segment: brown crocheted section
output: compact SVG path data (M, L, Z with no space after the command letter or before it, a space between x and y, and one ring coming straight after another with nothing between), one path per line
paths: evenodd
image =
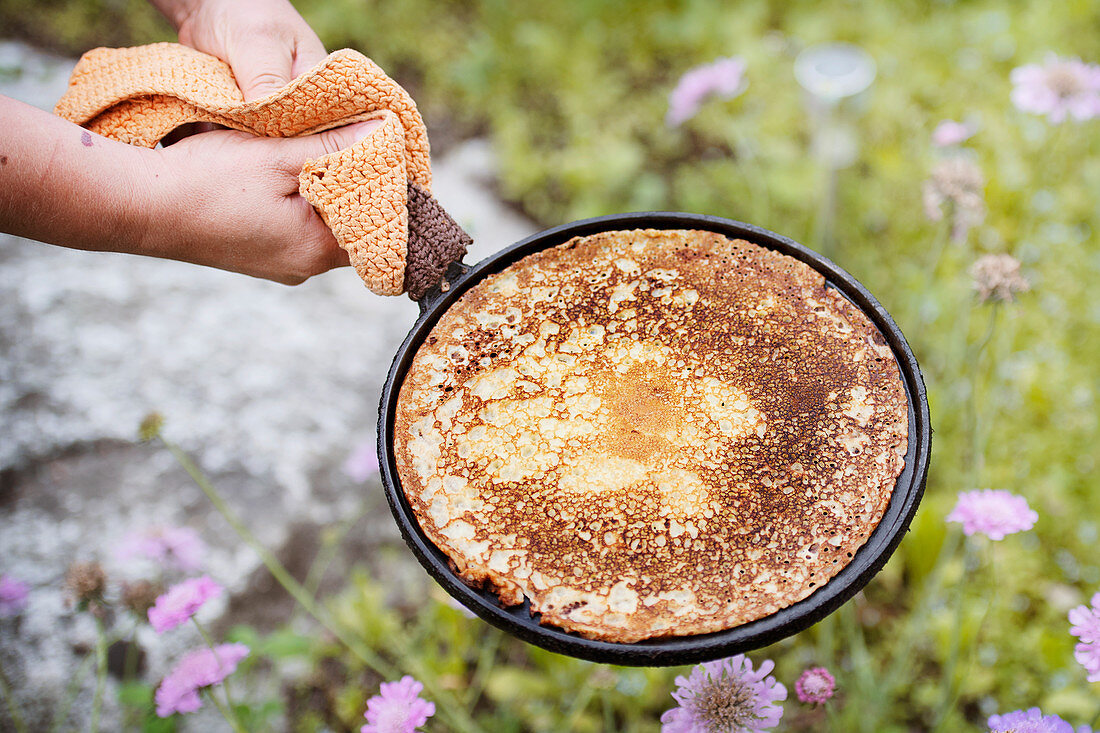
M409 220L408 227L409 236L408 257L405 270L404 287L412 300L420 300L429 289L439 283L448 266L463 257L472 241L470 237L428 192L410 181L407 192Z
M132 144L151 147L175 128L190 122L207 121L264 136L283 137L310 134L362 120L381 118L384 124L371 135L342 150L305 163L299 178L299 191L316 208L368 287L378 294L395 295L407 288L416 299L438 282L449 263L461 257L470 240L429 194L431 183L429 147L425 125L410 95L369 59L352 49L339 50L279 91L246 104L227 63L179 44L163 43L133 48L96 49L83 55L70 78L68 91L56 106L56 113L97 133Z

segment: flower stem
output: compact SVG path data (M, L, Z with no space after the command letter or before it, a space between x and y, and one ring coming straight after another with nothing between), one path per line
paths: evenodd
M872 668L872 660L868 652L863 628L857 616L855 607L856 599L852 599L841 608L835 615L839 617L844 637L843 642L850 651L851 665L856 686L851 695L864 700L874 700L879 696L880 690L877 679ZM880 728L875 715L858 715L858 730L864 733L876 733Z
M96 667L96 684L90 718L90 729L91 733L97 733L99 729L99 719L102 700L103 689L106 680L107 664L107 651L106 636L102 621L96 615L95 620L97 632L95 651Z
M615 730L614 712L610 696L607 690L601 690L600 694L603 723L603 731L609 731Z
M836 256L833 251L835 240L835 224L838 205L839 170L830 163L827 163L823 172L824 176L824 183L814 233L818 251L827 257Z
M358 509L339 526L333 535L323 539L323 543L308 571L304 583L304 588L309 595L315 599L329 567L334 560L342 543L350 531L366 513L366 506L361 503ZM296 618L302 606L297 606L292 621Z
M200 624L196 618L192 615L191 620L197 629L210 650L216 652L216 646L213 641L212 638L202 624Z
M950 238L949 233L950 225L946 219L938 224L935 242L930 250L932 254L928 262L927 268L928 282L929 286L934 284L941 265L947 244Z
M125 653L123 669L123 681L129 681L135 677L138 659L137 631L136 627L131 631L126 648Z
M768 226L771 218L771 200L767 182L766 173L750 143L734 130L731 134L734 157L734 163L740 172L749 189L752 211L751 220L761 222Z
M162 442L208 498L216 509L246 545L252 549L275 579L302 608L338 640L364 664L385 678L396 679L399 675L398 670L369 649L361 640L354 637L330 618L328 613L300 583L294 579L284 566L252 533L241 521L190 457L171 441L160 435ZM429 693L441 703L437 707L442 717L447 719L453 728L461 733L475 733L483 730L455 700L446 700L452 696L436 684L434 677L425 674L416 657L405 657L406 667L414 667L413 671Z
M962 628L964 624L964 592L966 585L965 576L954 588L953 604L956 612L956 618L951 631L950 643L947 660L942 674L940 688L941 704L933 731L939 731L954 708L956 699L955 688L956 669L961 647ZM967 571L971 554L971 542L964 542L963 561L963 568L964 576Z
M573 704L570 709L562 729L568 731L576 730L579 721L585 710L595 694L597 689L592 683L592 678L601 671L601 667L594 665L592 671L576 697Z
M503 635L499 630L493 629L488 631L489 639L482 647L474 673L469 686L469 690L466 696L466 704L471 708L475 706L481 696L488 678L488 673L496 659Z
M216 646L211 636L202 624L200 624L196 617L192 616L191 620L196 628L197 628L205 643L215 656L215 659L218 659ZM230 722L235 723L241 728L240 723L233 711L234 708L228 678L221 681L223 687L231 718Z
M80 685L93 661L93 657L89 656L85 656L73 677L69 685L64 703L60 709L55 714L51 728L51 733L57 733L67 721L71 707L79 691Z
M5 674L0 669L0 691L3 695L6 706L7 706L10 718L18 733L26 733L27 729L23 721L16 702L9 685Z
M205 688L206 695L217 708L223 717L236 733L247 733L247 731L236 717L230 708L217 697L212 687Z
M971 410L971 474L970 487L975 489L980 488L979 484L984 466L984 453L983 449L984 439L984 397L987 380L983 360L984 353L994 334L1000 308L996 302L991 307L990 320L985 334L976 345L970 361L974 370L974 377L972 381Z
M926 618L933 599L939 593L943 574L949 559L956 553L960 540L960 533L950 530L941 547L939 555L925 583L921 594L909 615L909 618ZM910 622L903 627L899 647L900 652L895 655L882 687L884 701L888 704L899 682L899 677L907 664L912 663L912 649L916 639L918 624Z

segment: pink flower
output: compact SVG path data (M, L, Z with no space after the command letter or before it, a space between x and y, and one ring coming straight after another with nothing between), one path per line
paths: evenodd
M661 717L662 733L706 733L717 730L730 730L742 733L759 733L778 725L783 713L782 707L776 703L787 698L786 688L769 675L775 664L770 660L765 660L755 672L750 660L741 654L730 658L701 664L693 668L689 677L678 676L675 681L679 688L671 695L680 705L665 712Z
M218 684L235 671L239 662L249 655L249 648L242 643L221 644L214 649L204 648L193 651L184 656L164 679L155 694L157 716L164 718L176 713L196 712L202 705L198 692L203 688Z
M157 598L155 604L148 610L148 618L155 631L161 633L187 622L207 601L221 595L223 588L207 576L189 579L173 586L165 593Z
M1100 591L1091 598L1091 607L1082 605L1070 610L1068 614L1068 618L1072 625L1070 631L1072 635L1078 637L1083 643L1100 643Z
M669 107L666 118L667 126L676 127L693 117L707 97L712 95L727 99L731 99L743 92L747 85L744 78L745 63L737 57L720 58L709 64L696 67L684 73L669 97Z
M368 723L361 728L361 733L413 733L435 713L435 704L419 697L419 693L423 690L423 684L407 674L398 681L380 684L380 694L369 699L365 716Z
M799 700L804 703L823 704L832 697L835 691L835 680L825 667L818 667L805 670L794 685Z
M1043 715L1039 708L1034 707L1026 711L1019 710L1001 715L991 715L987 721L991 733L1075 733L1073 727L1057 715ZM1087 725L1077 729L1077 733L1091 733Z
M1100 642L1092 643L1080 643L1075 646L1074 656L1078 663L1082 665L1088 674L1087 679L1090 682L1100 682Z
M343 469L346 475L357 483L362 483L378 473L379 467L376 442L372 440L366 440L353 450L343 465Z
M116 551L116 557L121 560L128 560L135 557L151 559L165 566L175 568L187 572L197 571L201 567L205 546L196 530L189 527L156 527L150 529L133 532L124 537Z
M1074 654L1075 658L1085 669L1088 674L1088 682L1100 682L1100 591L1091 598L1091 607L1082 605L1070 610L1068 616L1071 626L1070 633L1081 641L1076 645Z
M963 142L972 136L974 132L972 128L966 124L950 120L943 120L936 128L932 134L932 143L937 147L947 147L957 145Z
M962 523L964 533L968 536L978 533L986 534L991 540L1000 540L1009 534L1030 529L1038 519L1037 513L1031 510L1025 498L1003 490L985 489L959 493L957 505L947 517L945 521Z
M1052 123L1060 123L1070 116L1079 121L1089 120L1100 115L1100 65L1083 63L1079 58L1060 59L1056 54L1049 54L1044 64L1029 64L1012 70L1011 79L1014 85L1011 98L1015 106L1022 111L1046 115Z
M0 577L0 618L18 616L26 607L29 587L25 582L3 573Z

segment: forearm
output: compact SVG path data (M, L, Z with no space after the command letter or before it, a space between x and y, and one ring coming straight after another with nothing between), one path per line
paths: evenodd
M75 248L158 255L148 235L152 222L158 220L160 178L156 152L103 138L51 114L0 95L0 122L4 130L0 143L0 230L24 237Z

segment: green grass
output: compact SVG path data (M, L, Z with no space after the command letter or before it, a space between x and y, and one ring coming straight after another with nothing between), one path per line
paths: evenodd
M296 3L330 48L353 46L371 56L412 91L439 139L475 130L489 138L500 159L500 192L545 225L629 210L666 209L716 214L759 224L827 252L878 296L911 341L928 383L935 437L926 497L907 537L883 572L851 603L819 625L766 651L789 690L802 668L822 663L834 671L842 691L827 715L790 701L781 730L875 731L978 730L989 713L1039 706L1076 724L1094 723L1100 693L1073 659L1066 610L1100 589L1100 486L1097 478L1100 437L1100 301L1094 288L1100 281L1100 121L1056 125L1012 108L1010 70L1052 52L1100 62L1100 4L1093 2L790 2L780 4L589 0L567 3L305 0ZM369 603L380 582L363 576L333 603L337 618L361 618L363 638L398 667L410 649L436 688L457 690L487 731L656 730L677 670L616 670L557 657L514 641L437 603L406 613ZM827 174L809 151L813 131L791 65L801 48L825 40L846 40L864 47L878 63L878 77L856 122L862 147L856 164L839 172L833 242L821 217ZM923 214L920 188L937 156L928 136L945 118L972 120L978 131L966 144L985 174L985 222L934 260L940 228ZM163 39L166 28L139 2L5 3L0 24L71 52L102 43L118 45ZM316 668L292 694L296 730L355 725L377 679L337 646L309 651ZM1041 517L1034 530L996 543L974 539L936 565L943 543L959 530L943 523L959 490L1000 487L1025 496ZM668 92L686 69L731 54L746 59L749 87L736 100L711 102L679 130L664 126ZM1000 310L989 344L979 351L993 308L976 302L966 271L980 254L1003 252L1021 259L1032 290Z

